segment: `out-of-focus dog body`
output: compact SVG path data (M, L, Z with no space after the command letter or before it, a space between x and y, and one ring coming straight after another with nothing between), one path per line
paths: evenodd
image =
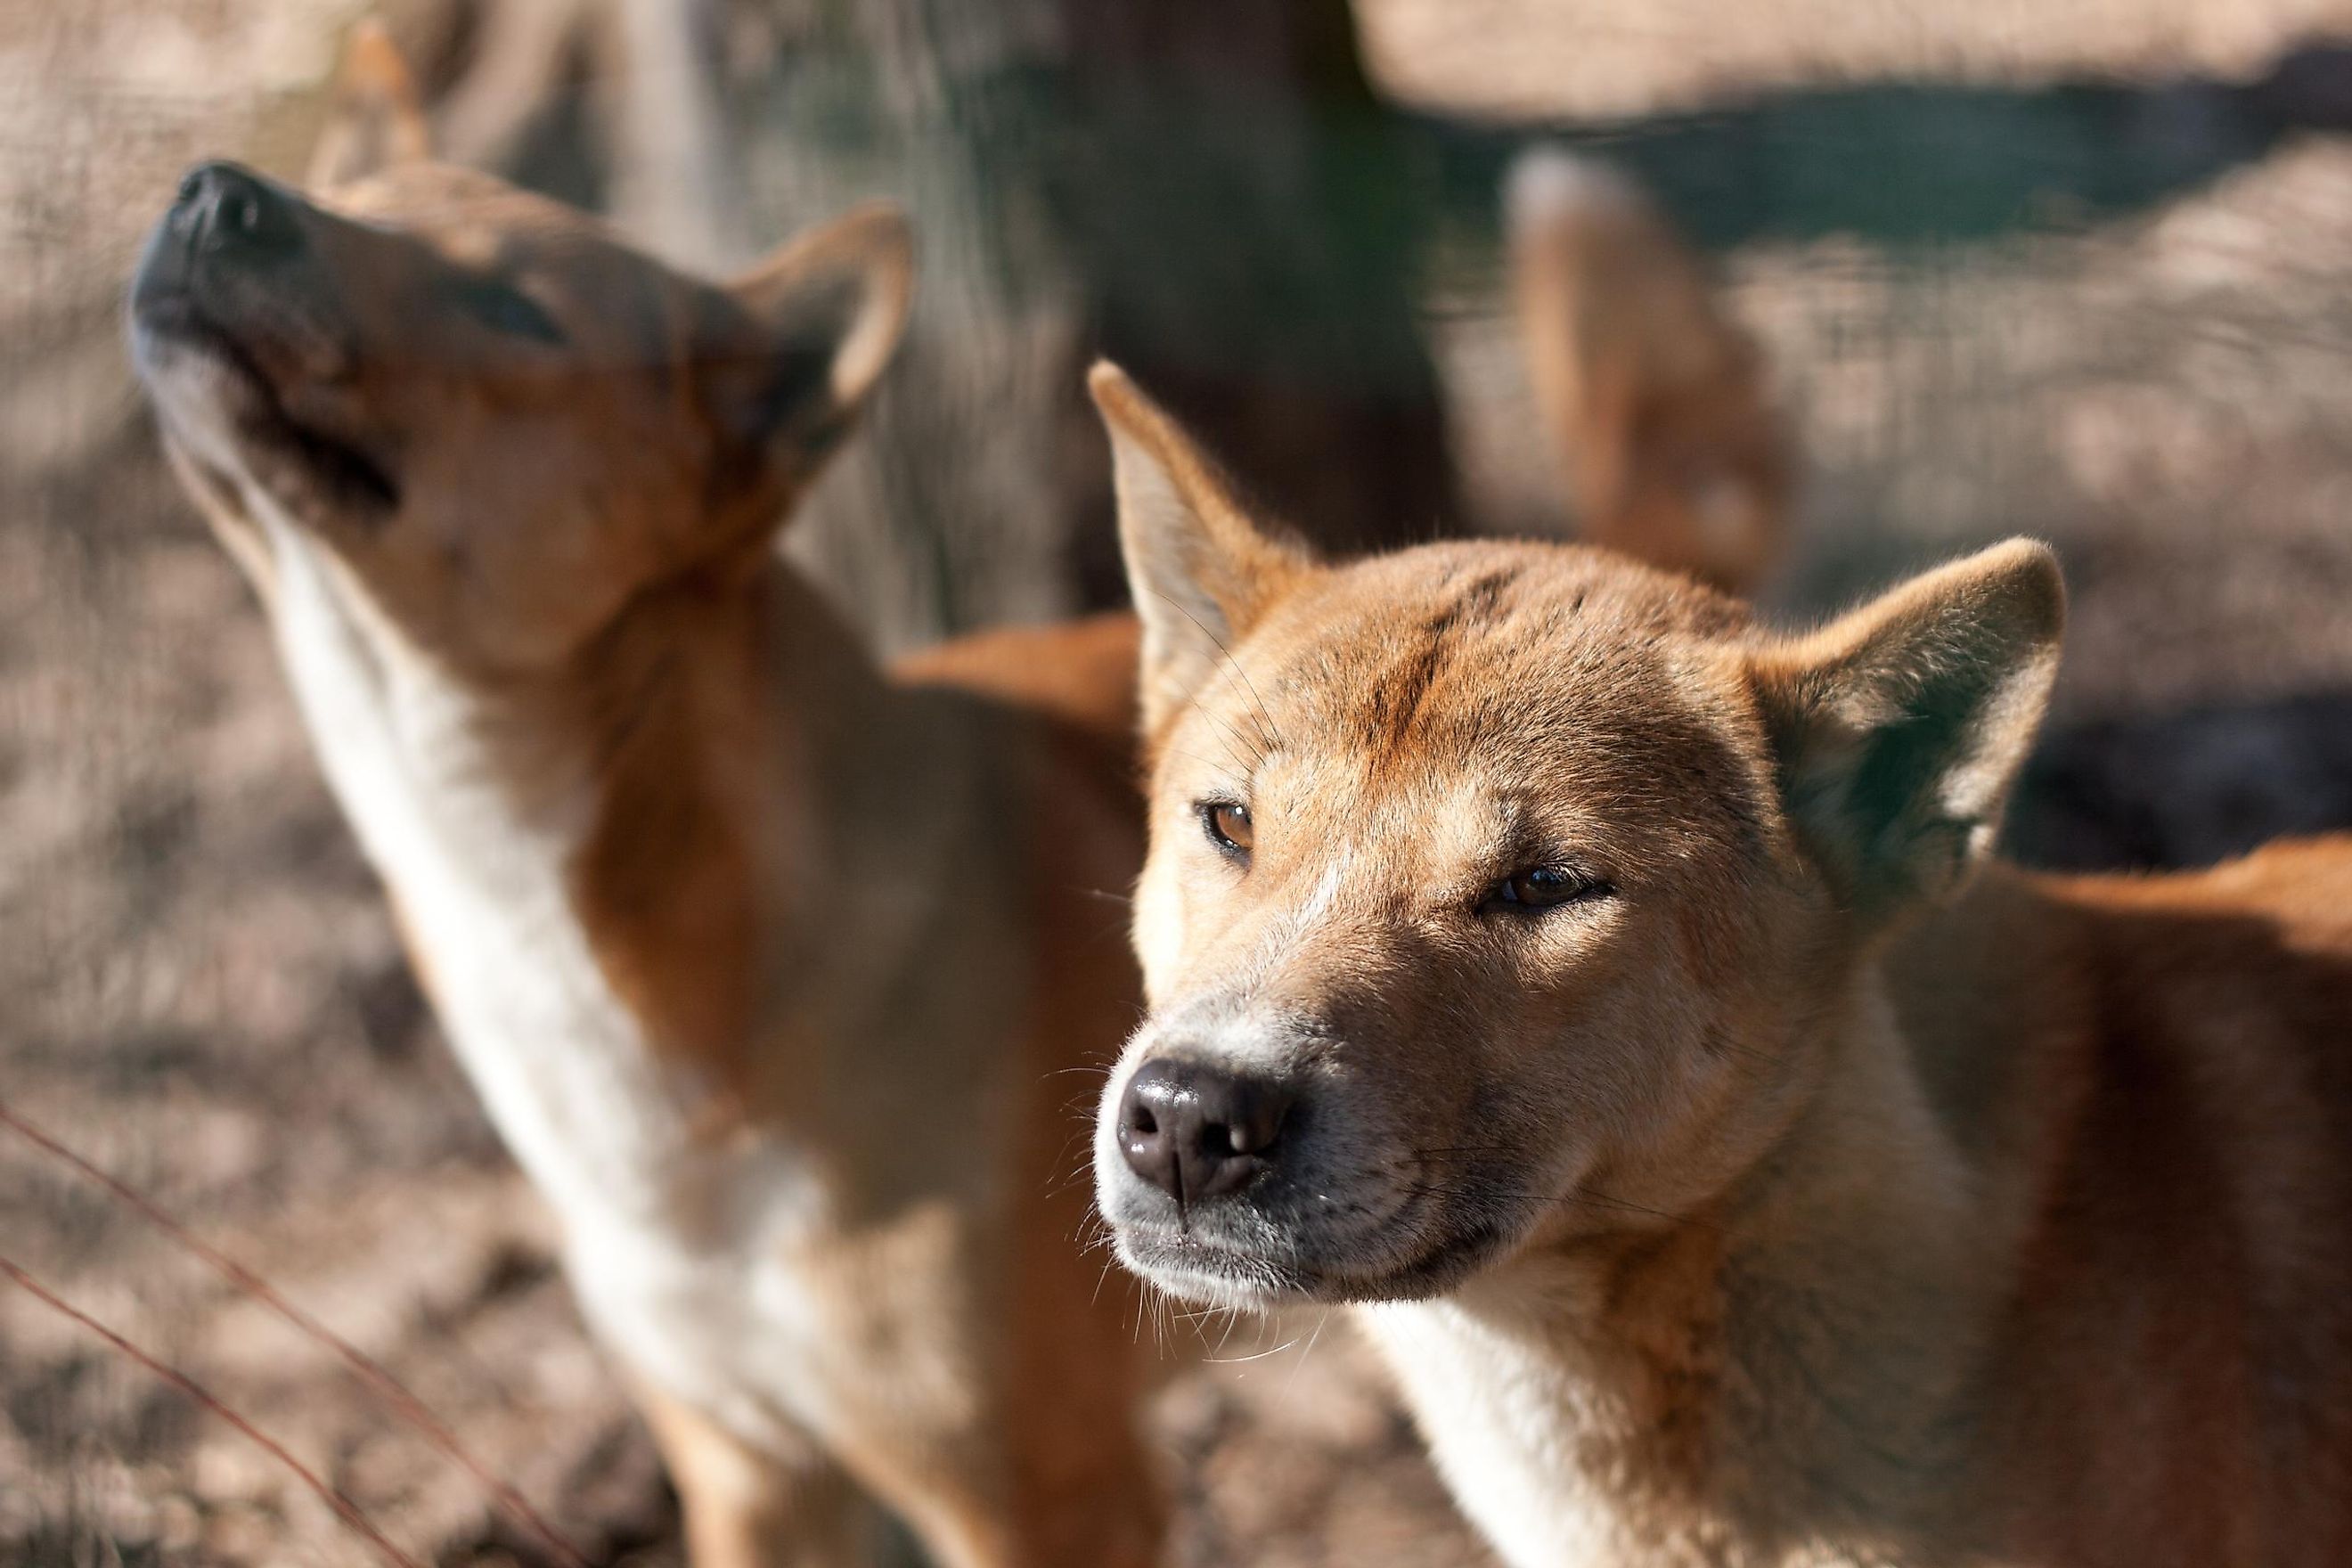
M1110 907L1140 858L1130 761L1132 626L1116 621L992 637L886 673L818 594L774 555L772 537L888 363L906 310L912 265L901 221L870 209L811 233L723 289L672 274L574 211L422 158L398 58L363 35L346 74L353 113L321 145L323 185L309 198L228 164L198 168L154 237L132 296L133 346L177 471L268 602L285 668L333 789L386 885L420 975L508 1145L558 1214L582 1310L631 1375L681 1490L692 1552L704 1566L863 1562L875 1546L867 1499L888 1504L943 1565L1147 1563L1160 1515L1138 1434L1133 1304L1076 1247L1087 1199L1071 1176L1078 1077L1130 1023L1137 982Z

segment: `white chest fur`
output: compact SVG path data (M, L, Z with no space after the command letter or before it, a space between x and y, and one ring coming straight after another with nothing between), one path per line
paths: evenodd
M447 1035L509 1149L564 1225L568 1268L587 1315L636 1371L757 1438L788 1394L747 1382L740 1348L755 1333L785 1345L811 1331L789 1279L767 1279L782 1244L822 1221L822 1191L793 1151L764 1141L715 1147L695 1135L698 1088L657 1061L596 964L568 898L564 870L588 806L584 790L529 813L520 810L482 753L471 700L379 631L334 563L290 529L273 527L279 650L333 790L423 951Z
M1580 1381L1533 1343L1520 1342L1445 1302L1383 1304L1358 1309L1358 1320L1398 1378L1439 1468L1463 1510L1513 1568L1556 1568L1564 1563L1606 1564L1624 1560L1611 1502L1591 1489L1571 1449L1580 1426L1576 1415L1591 1394Z

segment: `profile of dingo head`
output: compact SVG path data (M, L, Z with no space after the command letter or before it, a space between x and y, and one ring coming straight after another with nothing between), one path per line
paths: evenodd
M1185 435L1111 366L1092 383L1113 440L1122 534L1144 632L1143 679L1151 841L1134 922L1151 1009L1108 1082L1096 1132L1098 1203L1129 1266L1178 1296L1218 1305L1423 1298L1454 1289L1517 1247L1702 1212L1749 1170L1832 1066L1807 1021L1852 984L1873 942L1908 907L1949 893L1986 849L2055 672L2063 595L2050 552L2016 541L1929 574L1807 637L1772 635L1737 600L1601 551L1560 545L1461 542L1328 565L1259 524Z
M431 162L404 68L379 35L361 32L308 195L219 163L195 169L156 230L132 290L131 343L181 477L264 595L283 668L326 778L392 900L402 940L491 1121L556 1216L583 1319L626 1375L676 1483L690 1558L702 1568L872 1561L877 1506L898 1514L939 1563L1137 1568L1151 1558L1162 1515L1139 1435L1125 1305L1074 1247L1062 1139L1066 1081L1130 1016L1131 961L1102 938L1092 890L1127 879L1140 858L1129 773L1132 632L1118 623L1000 630L885 668L770 539L889 360L910 292L905 226L879 209L837 220L724 287L671 272L579 213ZM903 896L910 864L954 868L934 896Z
M665 268L583 214L477 173L431 162L407 71L386 41L362 37L346 62L341 119L320 146L307 195L230 163L206 163L189 173L141 259L129 310L133 352L180 473L249 572L268 590L271 529L289 528L324 547L405 637L439 658L473 670L530 668L572 652L646 584L751 559L841 435L893 353L912 280L908 232L894 211L864 208L790 243L729 285L709 285Z

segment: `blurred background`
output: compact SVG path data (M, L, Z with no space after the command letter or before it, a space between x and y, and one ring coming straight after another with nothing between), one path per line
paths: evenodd
M1119 357L1311 537L1347 549L1465 531L1571 532L1567 484L1535 414L1502 283L1497 185L1519 148L1549 138L1612 158L1649 186L1705 251L1766 356L1804 467L1796 539L1763 597L1780 615L1813 616L1912 567L2019 531L2060 547L2076 605L2055 718L2011 825L2014 850L2045 866L2195 865L2291 829L2352 825L2352 7L2341 0L399 0L382 14L427 79L446 153L598 208L679 263L721 268L868 195L906 203L923 245L918 323L866 432L841 458L789 543L885 649L1119 600L1105 455L1078 374L1095 353ZM654 1461L554 1277L547 1224L483 1121L398 957L382 901L320 782L247 589L170 482L125 367L117 315L135 245L190 161L224 153L299 175L352 0L16 0L0 9L0 1095L167 1203L381 1359L602 1559L674 1563L674 1513ZM244 1439L18 1293L0 1289L0 1562L61 1564L362 1563L365 1550ZM538 1563L467 1482L383 1416L347 1377L85 1187L0 1139L0 1246L281 1434L409 1549L437 1563ZM1336 1327L1315 1340L1182 1375L1154 1415L1180 1498L1181 1564L1478 1564L1409 1433Z

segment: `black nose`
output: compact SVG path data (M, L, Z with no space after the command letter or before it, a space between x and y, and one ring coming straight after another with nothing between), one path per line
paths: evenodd
M1121 1103L1118 1133L1123 1156L1133 1172L1186 1205L1239 1189L1266 1166L1293 1099L1287 1091L1269 1083L1192 1061L1161 1058L1146 1063L1130 1080Z
M260 177L233 163L212 162L196 166L183 178L170 223L200 249L250 262L266 262L291 257L302 248L302 237L292 196Z

